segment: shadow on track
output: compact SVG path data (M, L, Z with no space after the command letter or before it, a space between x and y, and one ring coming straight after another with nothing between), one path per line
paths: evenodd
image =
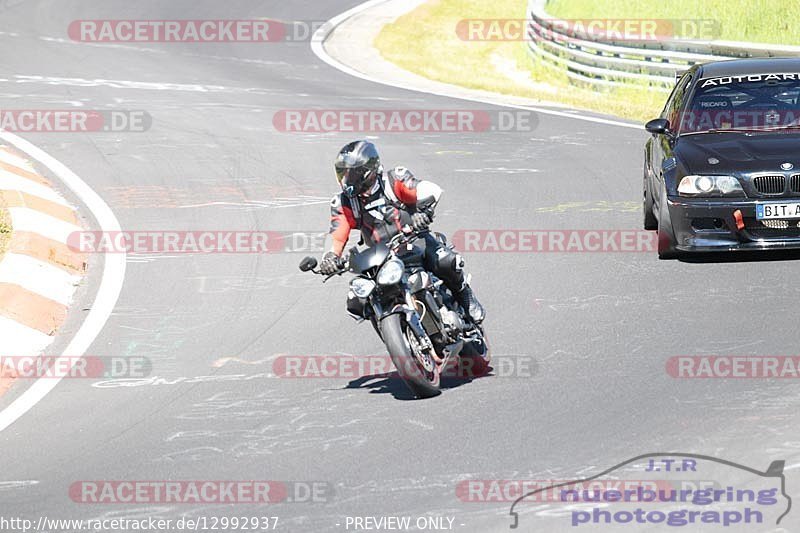
M396 371L389 374L376 374L360 377L350 381L342 390L353 389L363 389L368 390L372 394L391 394L395 399L403 401L413 400L417 399L410 391ZM457 375L442 375L440 385L440 389L444 391L457 388L478 379L492 377L493 368L491 365L482 373L471 376Z
M751 251L715 252L680 255L677 259L681 262L686 263L702 264L711 263L733 263L756 262L795 261L800 260L800 250L768 250L766 251Z

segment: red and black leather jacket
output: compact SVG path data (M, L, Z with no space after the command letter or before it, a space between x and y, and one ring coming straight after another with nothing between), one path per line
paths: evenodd
M420 209L432 209L438 201L442 191L437 185L431 182L417 179L409 170L403 167L396 167L383 175L376 183L376 188L367 195L350 198L342 192L333 197L331 204L331 224L330 231L332 242L331 251L340 256L348 240L351 230L360 229L365 244L370 245L388 240L401 231L403 226L411 223L411 214Z

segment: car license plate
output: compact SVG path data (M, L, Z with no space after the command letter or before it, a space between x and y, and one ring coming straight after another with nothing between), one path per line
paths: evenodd
M760 203L756 205L756 219L760 220L769 219L796 219L800 218L800 202L795 202L793 203Z

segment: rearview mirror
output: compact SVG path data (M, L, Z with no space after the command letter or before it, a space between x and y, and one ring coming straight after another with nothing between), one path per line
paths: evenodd
M299 268L301 271L306 272L316 268L318 264L317 260L313 257L307 256L300 262Z
M669 127L670 125L669 120L662 118L658 118L650 121L646 123L645 128L649 133L654 134L670 134Z

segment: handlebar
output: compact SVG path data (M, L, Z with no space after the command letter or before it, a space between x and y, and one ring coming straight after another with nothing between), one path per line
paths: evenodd
M349 260L339 256L337 263L339 267L338 271L328 275L324 274L317 269L318 263L316 259L312 257L306 257L300 264L300 271L309 271L315 274L326 276L323 283L336 276L340 276L349 270ZM405 244L409 243L428 232L428 230L418 232L408 225L402 228L401 232L392 237L385 245L393 250Z
M349 264L349 260L342 257L339 257L337 261L337 265L340 269L336 272L327 276L323 281L323 283L335 276L340 276L348 271Z
M323 283L336 276L340 276L348 271L348 261L340 256L337 261L337 265L339 268L336 272L326 275L320 271L316 269L311 269L310 271L316 274L320 275L325 276Z
M410 226L407 225L402 228L402 231L390 239L386 245L391 249L393 249L404 244L410 243L417 238L429 232L426 228L426 230L417 232Z

